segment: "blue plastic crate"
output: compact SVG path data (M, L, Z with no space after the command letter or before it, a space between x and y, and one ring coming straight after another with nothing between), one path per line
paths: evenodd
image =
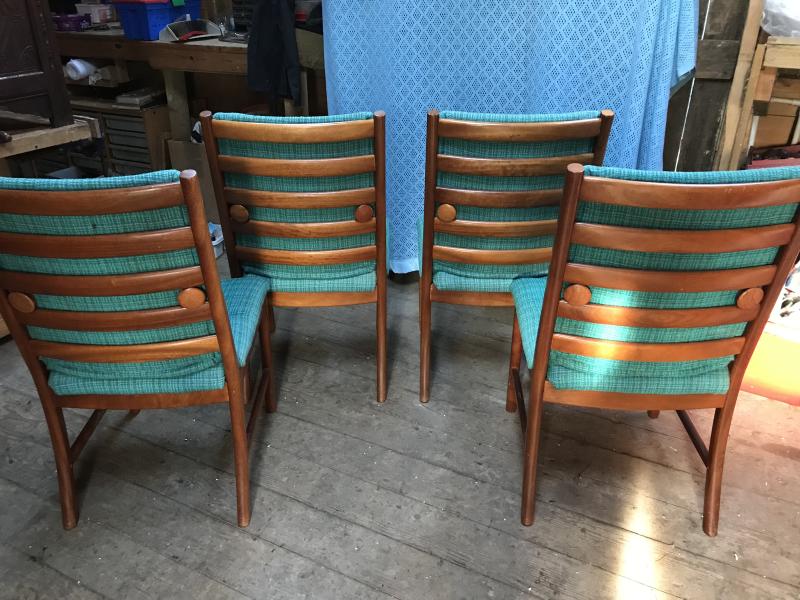
M181 18L186 14L190 15L193 20L200 17L200 0L186 0L185 6L172 6L171 1L161 2L115 2L114 4L126 38L137 40L158 40L159 32L169 24Z

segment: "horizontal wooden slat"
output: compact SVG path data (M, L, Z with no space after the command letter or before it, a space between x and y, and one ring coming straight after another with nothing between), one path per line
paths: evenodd
M363 247L335 250L311 251L277 250L254 248L239 247L235 249L236 254L241 260L264 263L295 265L326 265L350 263L363 261L374 260L378 254L375 246L363 246Z
M377 301L377 290L367 292L337 292L315 293L285 292L274 292L270 293L270 305L278 307L325 307L344 306L374 303Z
M142 362L180 358L220 351L216 335L211 335L191 339L157 343L119 346L70 344L35 340L30 341L31 348L37 356L72 361L105 363Z
M742 309L736 306L688 309L654 309L632 308L591 304L585 305L574 305L562 300L558 306L558 316L565 318L602 324L635 327L657 327L678 328L705 327L748 322L756 318L760 308Z
M646 208L699 210L711 210L749 208L795 203L800 201L800 179L752 184L712 185L681 185L607 179L586 176L582 182L580 196L583 201L625 206L634 206Z
M669 362L699 360L715 358L738 354L744 345L745 337L738 337L719 340L675 343L636 343L594 339L564 334L553 334L551 350L590 357L626 361L661 362Z
M187 267L186 268L127 275L75 276L33 274L7 271L0 271L0 287L10 291L16 291L32 294L45 294L87 296L108 296L138 294L178 289L196 286L203 283L201 267Z
M286 177L327 177L351 175L375 171L375 157L371 155L337 158L302 160L294 160L255 158L219 155L218 162L220 169L224 172L231 172L259 176Z
M232 223L233 230L238 233L278 237L305 238L318 238L357 235L371 233L376 230L376 220L373 218L367 222L347 221L316 223L291 223L256 221L249 221L245 223Z
M203 390L177 394L106 395L54 396L55 405L66 408L79 408L117 410L159 409L201 405L225 402L228 400L226 387L218 390Z
M257 123L216 120L211 121L215 137L255 142L282 143L324 143L349 141L370 138L374 136L374 122L371 118L362 120L330 123L286 124L270 123Z
M309 209L318 208L333 208L375 203L375 187L331 192L309 192L303 193L275 192L226 187L224 191L225 200L229 204L240 204L253 207Z
M164 208L181 205L184 201L180 185L177 183L109 190L58 191L0 190L0 213L65 216L80 216L104 214L114 214Z
M628 394L624 393L575 390L561 390L554 388L550 382L546 382L544 392L543 401L568 405L611 409L618 410L679 410L709 408L717 408L723 406L726 396L713 394L669 395L653 394Z
M507 177L526 177L565 174L567 165L574 163L587 164L592 162L594 154L590 153L558 157L510 159L495 159L464 157L447 155L437 155L437 169L441 172L449 172L470 175Z
M434 218L434 229L438 232L458 235L494 237L531 237L549 235L553 235L557 227L557 220L535 221L494 222L458 220L447 222Z
M518 264L543 263L550 261L552 254L552 248L541 248L510 250L490 250L459 248L433 245L433 259L458 263L481 264L511 265Z
M789 242L795 228L793 223L760 227L718 230L689 231L683 230L660 230L581 223L577 223L573 229L572 243L595 247L632 251L674 253L678 254L736 252L781 246Z
M567 263L564 278L565 282L616 289L653 292L702 292L746 289L752 287L760 287L771 283L775 273L774 265L717 271L668 272L662 271L648 271Z
M433 302L471 306L498 307L507 307L514 306L513 296L509 293L493 292L469 292L440 290L431 284L431 290L430 297Z
M194 248L194 240L190 226L175 229L133 233L81 236L38 235L11 233L0 233L0 252L26 256L53 258L100 258L123 257L158 253L190 248Z
M438 126L438 136L446 138L454 138L477 141L535 142L571 139L593 138L599 135L601 122L599 118L573 121L534 123L516 122L512 123L463 121L450 119L440 119Z
M101 312L80 312L38 309L31 313L16 312L17 320L26 325L83 331L121 331L149 329L182 325L211 319L210 307L207 303L193 308L175 307L135 311Z
M563 195L562 188L525 191L496 191L468 190L436 187L434 194L435 200L438 202L456 205L505 208L526 208L544 206L554 206L559 204Z

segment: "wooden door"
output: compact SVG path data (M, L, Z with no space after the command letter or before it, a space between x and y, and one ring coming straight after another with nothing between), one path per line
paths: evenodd
M71 114L58 50L55 43L49 9L42 0L0 0L0 107L16 112L40 115L51 119L52 126L66 125L72 122Z

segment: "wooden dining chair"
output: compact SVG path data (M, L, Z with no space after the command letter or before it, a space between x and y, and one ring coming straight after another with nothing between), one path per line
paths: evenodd
M430 389L430 362L432 302L478 306L514 306L509 287L515 277L545 275L549 262L566 166L573 162L602 165L614 115L611 110L542 115L484 114L433 110L428 113L424 213L420 224L420 401L428 402ZM514 411L513 394L507 397L507 410Z
M273 117L231 113L212 114L207 111L200 114L200 119L233 278L250 273L270 279L269 308L290 307L313 307L376 304L377 347L377 400L384 403L387 392L386 317L387 305L385 185L385 116L383 112L313 117Z
M262 317L269 282L255 276L220 282L196 174L192 171L163 171L133 176L71 180L0 178L0 310L31 373L44 411L54 451L64 529L76 527L78 518L74 465L107 410L129 410L135 415L142 409L171 408L227 402L230 413L235 468L238 524L244 528L250 521L248 443L260 402L274 411L274 399L267 397L270 376L269 331ZM68 438L63 408L90 409L94 411L72 442ZM261 335L262 376L259 386L251 385L247 367L257 329ZM256 393L249 419L245 424L246 391L251 386Z
M512 284L522 344L531 374L530 405L526 412L517 364L511 362L511 387L516 396L524 437L524 479L522 495L522 524L533 523L536 468L544 402L620 410L675 410L707 469L703 529L710 537L717 534L723 464L729 431L743 375L766 322L800 249L800 168L700 173L651 172L570 165L548 279L522 278ZM707 447L688 415L688 409L714 409L713 429Z

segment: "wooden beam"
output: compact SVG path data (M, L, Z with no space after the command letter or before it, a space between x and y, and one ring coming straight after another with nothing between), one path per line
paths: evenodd
M738 58L724 117L715 163L715 169L726 169L730 166L738 125L742 114L742 104L744 99L746 83L755 55L763 10L764 0L750 0L749 6L740 45Z
M727 80L732 78L735 72L740 44L739 40L706 40L698 41L698 47L695 74L695 79L714 79Z
M800 69L800 39L796 38L782 37L770 37L767 42L767 46L764 61L764 66L772 68L796 69Z
M80 122L60 127L38 129L17 133L12 133L12 141L0 145L0 159L20 154L67 143L92 138L91 127L85 122Z

